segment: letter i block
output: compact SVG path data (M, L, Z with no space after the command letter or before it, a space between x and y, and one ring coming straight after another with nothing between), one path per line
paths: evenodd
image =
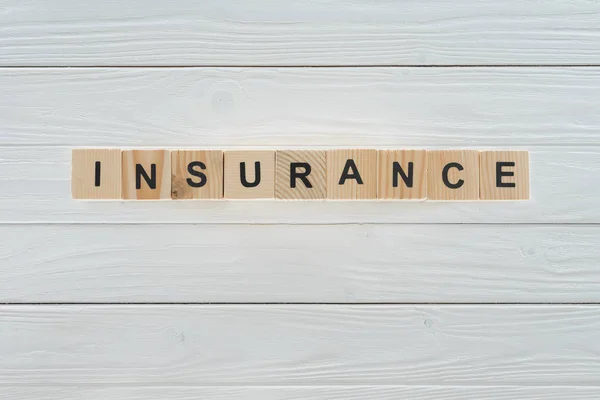
M345 199L350 200L373 199L377 199L377 151L372 149L339 149L327 151L327 195L328 199Z
M171 199L223 199L223 152L220 150L211 150L207 151L197 150L175 150L171 152Z
M302 150L304 151L276 151L276 197L279 199L296 199L300 200L321 199L326 199L326 151Z
M527 151L484 151L480 153L480 198L483 200L523 200L530 198L529 155Z
M428 189L427 196L429 200L479 200L479 155L477 150L436 150L434 151L428 151Z
M133 200L148 200L171 199L171 175L170 150L126 150L122 152L122 198Z
M269 150L264 151L224 151L224 197L228 199L273 199L275 196L275 151Z
M121 149L73 149L72 154L72 197L75 199L121 199Z
M378 199L425 199L427 196L427 152L424 150L380 150L378 153Z

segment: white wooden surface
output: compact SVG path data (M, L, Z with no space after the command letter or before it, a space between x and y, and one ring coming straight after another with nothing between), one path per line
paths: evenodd
M444 0L384 0L368 1L334 0L283 1L277 0L208 0L204 1L182 0L167 3L155 0L104 1L84 0L3 0L0 4L0 65L9 65L332 65L414 64L425 65L456 64L587 64L600 62L599 6L596 0L545 0L540 2L525 0L463 0L450 3Z
M599 226L513 225L258 225L79 225L0 225L2 274L0 281L0 302L80 302L109 303L132 302L213 302L394 303L398 302L453 303L515 303L600 302Z
M2 144L68 146L309 146L464 146L487 147L593 145L600 145L600 114L597 109L600 98L600 68L544 68L109 68L74 69L54 68L0 68Z

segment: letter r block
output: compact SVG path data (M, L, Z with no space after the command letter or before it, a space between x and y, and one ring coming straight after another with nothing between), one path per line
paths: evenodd
M74 149L72 152L72 196L75 199L121 199L121 149Z
M276 151L276 197L279 199L296 199L301 200L322 199L326 199L326 151L322 150L304 150L300 151Z
M483 200L525 200L530 198L529 155L527 151L482 151L480 154L480 198Z
M428 152L428 187L427 196L428 200L479 200L479 155L477 150L434 150Z
M223 152L219 150L175 150L171 152L171 199L223 199Z
M171 199L171 175L170 150L126 150L122 152L122 198L130 200L148 200Z
M224 151L224 197L227 199L273 199L275 196L275 151L271 150L259 151Z
M334 199L353 200L370 199L377 199L377 151L373 149L337 149L327 151L327 199Z

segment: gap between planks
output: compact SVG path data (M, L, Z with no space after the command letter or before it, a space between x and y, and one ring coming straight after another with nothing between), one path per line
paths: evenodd
M20 65L16 66L6 65L0 65L0 69L25 69L29 68L42 69L46 68L67 69L119 68L159 69L176 68L182 69L205 68L250 68L254 69L267 68L325 68L329 69L342 68L559 68L600 67L600 64L588 64L583 63L579 64L450 64L442 65L420 64L351 64L329 65L318 64L312 65L280 65L276 64L254 65L233 64L197 65L74 65L70 66L60 65L46 65L42 66L30 65Z

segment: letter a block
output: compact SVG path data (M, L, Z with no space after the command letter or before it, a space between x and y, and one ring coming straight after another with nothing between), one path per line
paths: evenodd
M480 153L480 198L483 200L524 200L530 198L529 156L527 151L484 151Z
M269 150L263 151L224 151L224 197L228 199L271 199L275 197L275 151Z
M223 152L220 150L210 150L206 151L198 150L175 150L171 152L171 199L219 199L223 198Z
M74 149L72 152L72 197L75 199L121 199L121 149Z
M277 151L276 156L276 197L279 199L296 199L300 200L321 199L326 199L326 151L307 151Z
M328 199L345 199L350 200L377 199L377 151L372 149L341 149L327 151L327 195Z
M478 200L479 196L479 155L477 150L433 150L428 152L428 191L427 196L429 200Z
M378 199L425 199L427 196L427 152L424 150L380 150L378 153Z
M171 175L170 150L124 150L122 154L122 198L132 200L148 200L171 199Z

